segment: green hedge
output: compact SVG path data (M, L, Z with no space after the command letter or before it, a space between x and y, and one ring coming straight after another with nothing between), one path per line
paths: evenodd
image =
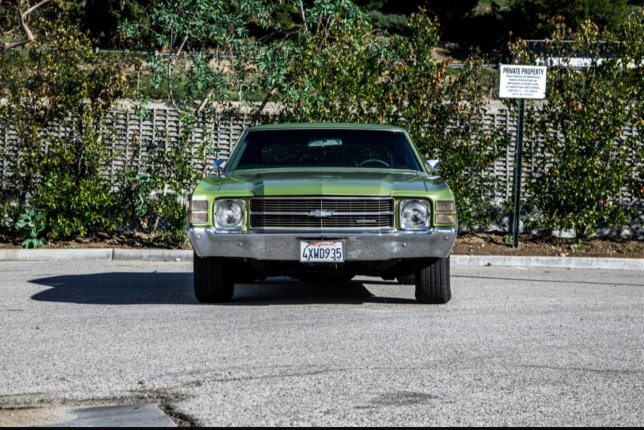
M447 62L433 59L432 53L438 42L439 24L422 12L411 17L409 36L390 36L374 30L362 15L343 12L336 15L321 9L316 31L299 31L296 35L265 44L234 45L236 50L248 48L240 58L254 60L227 64L229 77L222 82L203 64L208 64L206 44L194 46L190 56L200 61L180 63L190 80L181 80L187 97L178 104L181 114L181 137L171 145L164 145L169 137L161 135L149 145L142 169L128 163L119 170L117 182L109 183L102 172L111 162L106 151L105 137L110 135L109 113L115 100L128 96L129 64L125 61L102 61L91 48L92 42L63 17L53 22L33 22L40 36L27 48L0 53L0 96L7 102L0 104L0 123L16 131L19 152L0 154L10 175L0 186L2 228L6 234L40 240L34 234L57 240L119 230L159 234L175 245L185 241L186 197L204 172L193 161L219 150L207 136L196 142L192 133L204 117L221 120L231 113L231 105L208 97L207 85L242 85L236 96L264 94L263 102L272 101L283 107L277 114L280 121L334 121L388 123L408 128L423 153L442 160L444 174L455 192L461 225L467 229L484 229L499 221L506 202L495 206L488 197L497 183L491 168L511 139L504 127L491 127L483 120L489 97L496 92L496 78L474 54L462 69L451 73ZM548 52L559 57L585 51L595 60L583 70L552 66L548 73L548 100L544 105L530 104L526 122L527 159L537 167L526 182L525 217L530 227L572 229L581 237L604 225L618 229L627 222L629 207L619 200L620 190L627 186L636 200L642 198L642 75L643 13L634 14L617 35L602 32L589 22L575 35L560 22L553 23L554 32L548 44ZM509 46L516 63L533 64L538 60L522 40ZM167 76L173 57L156 57L153 69ZM599 61L599 54L607 40L620 40L610 45L615 57ZM46 229L31 228L26 221L41 213ZM625 126L637 130L631 137L623 134ZM254 115L262 122L264 102Z

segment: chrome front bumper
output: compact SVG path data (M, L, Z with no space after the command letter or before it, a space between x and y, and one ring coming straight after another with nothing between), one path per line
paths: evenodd
M188 232L191 243L197 255L201 257L220 257L243 258L262 260L299 261L300 240L340 240L344 242L345 261L381 261L399 259L436 257L444 258L449 255L455 242L457 233L455 228L436 228L420 232L373 233L339 232L310 233L306 232L274 233L221 233L212 228L198 227L189 227Z

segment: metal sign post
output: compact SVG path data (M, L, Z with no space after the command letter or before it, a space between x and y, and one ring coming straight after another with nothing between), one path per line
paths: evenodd
M511 65L500 65L500 83L499 94L500 98L518 98L518 112L515 153L515 161L513 181L513 218L512 225L513 247L518 249L518 242L520 219L520 202L521 192L523 128L525 104L525 99L545 99L546 77L547 68L543 66Z
M523 121L525 106L525 99L518 99L518 112L517 129L515 151L515 162L513 180L513 210L512 233L512 240L513 248L518 248L518 241L520 218L520 201L521 187L522 165L522 151L523 129Z

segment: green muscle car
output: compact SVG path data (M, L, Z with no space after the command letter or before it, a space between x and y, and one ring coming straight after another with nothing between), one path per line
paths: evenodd
M226 163L221 160L215 161L216 174L203 178L191 196L188 233L194 250L194 283L197 300L208 303L223 302L232 300L234 284L263 279L268 276L285 275L308 281L337 282L348 281L358 274L415 282L417 300L424 303L446 303L451 299L449 257L457 235L457 217L453 194L445 181L436 175L438 161L434 160L424 163L406 130L391 126L355 124L279 124L246 128Z

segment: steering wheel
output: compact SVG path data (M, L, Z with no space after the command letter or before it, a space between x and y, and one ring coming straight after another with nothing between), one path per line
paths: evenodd
M376 163L384 165L386 167L390 167L390 165L386 162L382 160L373 158L372 159L368 159L361 162L356 165L359 167L361 167L367 164Z

